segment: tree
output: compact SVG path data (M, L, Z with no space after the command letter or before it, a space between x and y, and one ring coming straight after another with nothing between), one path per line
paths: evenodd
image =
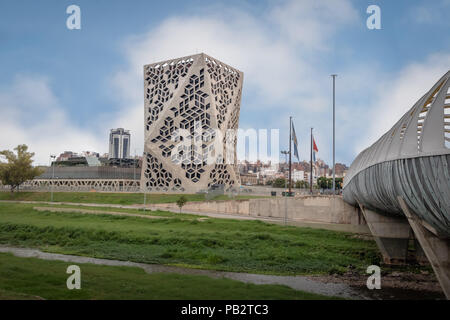
M302 180L298 180L295 184L295 188L309 188L309 183L306 181Z
M324 189L328 189L330 185L330 179L329 179L325 177L319 177L317 180L317 184L319 188Z
M180 210L180 214L181 213L182 207L186 204L187 200L185 196L183 195L180 197L179 197L177 201L176 202L176 203Z
M0 181L5 185L9 185L11 188L11 192L14 192L14 190L19 188L20 185L26 181L34 179L38 175L42 174L43 171L40 169L32 166L32 158L35 154L27 151L28 147L24 144L20 145L13 149L17 152L17 156L13 151L7 150L0 151L0 155L3 155L6 159L8 163L0 163Z
M335 178L335 182L336 190L342 189L343 183L343 178L341 177L339 178Z
M317 180L317 184L319 188L324 189L332 189L333 185L333 180L332 178L320 177ZM343 179L342 177L338 177L336 178L335 179L335 184L336 190L338 190L342 188L343 183Z
M272 186L276 188L284 188L286 186L286 182L285 178L278 178L273 181Z

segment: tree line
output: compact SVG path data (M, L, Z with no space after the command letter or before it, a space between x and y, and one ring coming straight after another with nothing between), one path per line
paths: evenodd
M332 178L322 177L317 178L317 184L313 185L314 188L325 189L332 189ZM270 186L277 188L283 188L288 187L287 179L283 178L279 178L267 181L265 185ZM300 180L292 183L291 188L309 188L310 186L309 182L304 180ZM340 177L335 179L336 185L336 190L342 189L343 182L343 178Z

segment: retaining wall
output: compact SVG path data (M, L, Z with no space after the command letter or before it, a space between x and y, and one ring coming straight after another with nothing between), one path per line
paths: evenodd
M199 202L188 202L183 207L183 211L230 214L266 218L275 218L284 219L286 215L288 220L297 221L305 221L323 223L345 224L358 225L364 225L365 221L358 209L344 202L341 196L303 196L292 198L269 198L242 200L209 201ZM176 204L171 203L169 204L154 204L154 208L177 210Z

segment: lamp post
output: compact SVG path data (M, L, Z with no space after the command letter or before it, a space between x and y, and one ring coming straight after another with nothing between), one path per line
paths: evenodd
M286 226L287 222L287 191L286 193L287 187L287 180L285 177L285 195L284 193L285 199L285 212L284 223ZM285 155L286 160L286 164L288 162L287 157L291 153L288 151L281 151L281 153Z
M311 128L310 146L310 183L310 190L311 196L313 193L313 155L312 157L313 153L313 128Z
M289 156L289 192L289 197L291 194L291 172L292 168L291 155L292 135L292 117L290 117L290 125L289 142L289 152L288 150Z
M54 155L50 155L50 164L52 168L52 172L51 187L51 202L53 202L54 198L53 194L54 180L54 167L52 159L54 159L57 157Z
M136 180L136 148L134 151L134 166L133 179Z
M335 194L335 170L335 80L337 76L337 74L332 74L331 76L333 80L333 186L332 184L333 197Z
M288 151L281 151L281 153L285 155L285 160L286 164L288 163L287 156L291 153ZM287 179L285 179L285 188L287 188Z

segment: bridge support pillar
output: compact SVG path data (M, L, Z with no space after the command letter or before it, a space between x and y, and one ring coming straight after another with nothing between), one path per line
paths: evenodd
M436 231L421 220L408 206L402 197L398 197L399 203L403 211L409 222L417 240L420 244L434 271L447 299L450 299L450 239L441 237L441 239Z
M360 204L359 204L361 211L382 255L384 264L404 264L406 261L408 253L408 245L411 233L411 229L406 218L400 217L394 217L381 214L364 207Z

